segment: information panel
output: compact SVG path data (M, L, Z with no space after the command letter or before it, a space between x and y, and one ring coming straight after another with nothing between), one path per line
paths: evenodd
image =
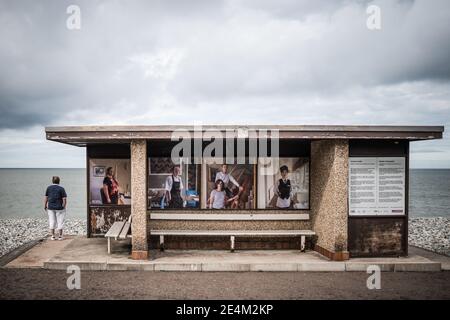
M391 215L405 215L405 157L349 157L349 215L378 215L382 216Z

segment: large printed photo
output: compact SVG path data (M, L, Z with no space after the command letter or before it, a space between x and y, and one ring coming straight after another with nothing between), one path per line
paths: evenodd
M280 168L272 174L260 174L258 177L258 208L263 209L309 209L309 158L279 158L276 162Z
M255 188L256 184L255 177L256 165L246 164L207 164L207 207L213 209L252 209L256 208L255 201Z
M187 160L179 159L174 162L170 157L151 157L149 161L148 192L148 207L154 209L195 209L200 208L200 201L199 196L200 184L198 170L199 166L194 164L189 164Z

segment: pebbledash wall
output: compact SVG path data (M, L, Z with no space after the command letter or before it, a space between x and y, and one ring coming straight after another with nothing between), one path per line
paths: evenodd
M321 141L312 141L311 146L311 211L310 215L311 223L311 228L317 233L317 241L315 245L316 250L334 260L343 260L348 258L348 231L347 233L348 215L348 189L347 185L348 173L349 140L323 140Z
M177 129L192 132L197 128L190 126L95 126L91 127L46 127L47 139L76 146L86 147L88 190L87 216L89 237L103 235L114 221L127 219L132 213L132 259L147 259L149 249L157 247L159 238L152 236L150 230L166 229L177 230L287 230L295 229L313 230L317 235L308 240L307 246L333 260L345 260L350 257L367 256L403 256L408 254L408 213L409 147L410 141L437 139L442 138L443 126L205 126L201 130L217 130L221 132L228 130L277 131L280 145L284 145L287 153L300 147L308 150L309 164L309 209L301 210L242 209L238 210L154 210L148 208L148 158L170 145L172 133ZM370 213L354 215L349 214L349 160L353 157L372 159L379 157L394 157L405 159L404 210L403 214L375 215ZM89 203L89 183L92 159L131 159L131 203L120 205L102 205ZM197 249L229 249L229 239L209 237L173 237L165 239L166 248ZM255 238L239 239L236 243L236 249L296 249L300 247L299 238Z

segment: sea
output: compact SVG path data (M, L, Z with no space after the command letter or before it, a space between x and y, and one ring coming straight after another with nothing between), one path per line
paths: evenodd
M86 218L86 169L0 169L0 218L26 218L47 217L43 207L43 198L46 188L51 182L52 176L59 176L61 180L61 185L65 188L68 195L68 207L67 211L68 217L81 218ZM411 217L450 217L450 169L410 169L410 200L409 213Z

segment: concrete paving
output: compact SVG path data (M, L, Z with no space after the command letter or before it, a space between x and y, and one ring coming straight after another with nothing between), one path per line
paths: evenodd
M73 236L69 236L61 241L57 240L53 241L49 240L38 241L34 246L18 256L18 257L9 262L5 267L18 268L42 268L45 261L47 261L63 250L66 246L72 242L76 238Z
M442 263L441 264L441 270L444 271L450 271L450 257L440 254L424 249L412 246L409 246L409 252L410 254L419 255L433 261Z
M169 250L162 252L151 250L149 260L143 261L132 260L129 256L130 248L129 240L119 241L113 241L113 253L108 256L107 251L106 239L100 238L70 237L63 241L56 241L44 240L6 265L6 268L42 268L56 270L65 270L70 265L77 265L83 270L110 270L119 271L123 270L146 271L225 271L243 272L248 271L324 271L328 272L343 271L366 271L369 265L378 265L382 271L440 271L450 265L450 258L417 248L410 250L410 256L395 258L355 258L342 262L331 261L314 251L308 251L304 253L294 250L251 250L231 252L222 250Z

